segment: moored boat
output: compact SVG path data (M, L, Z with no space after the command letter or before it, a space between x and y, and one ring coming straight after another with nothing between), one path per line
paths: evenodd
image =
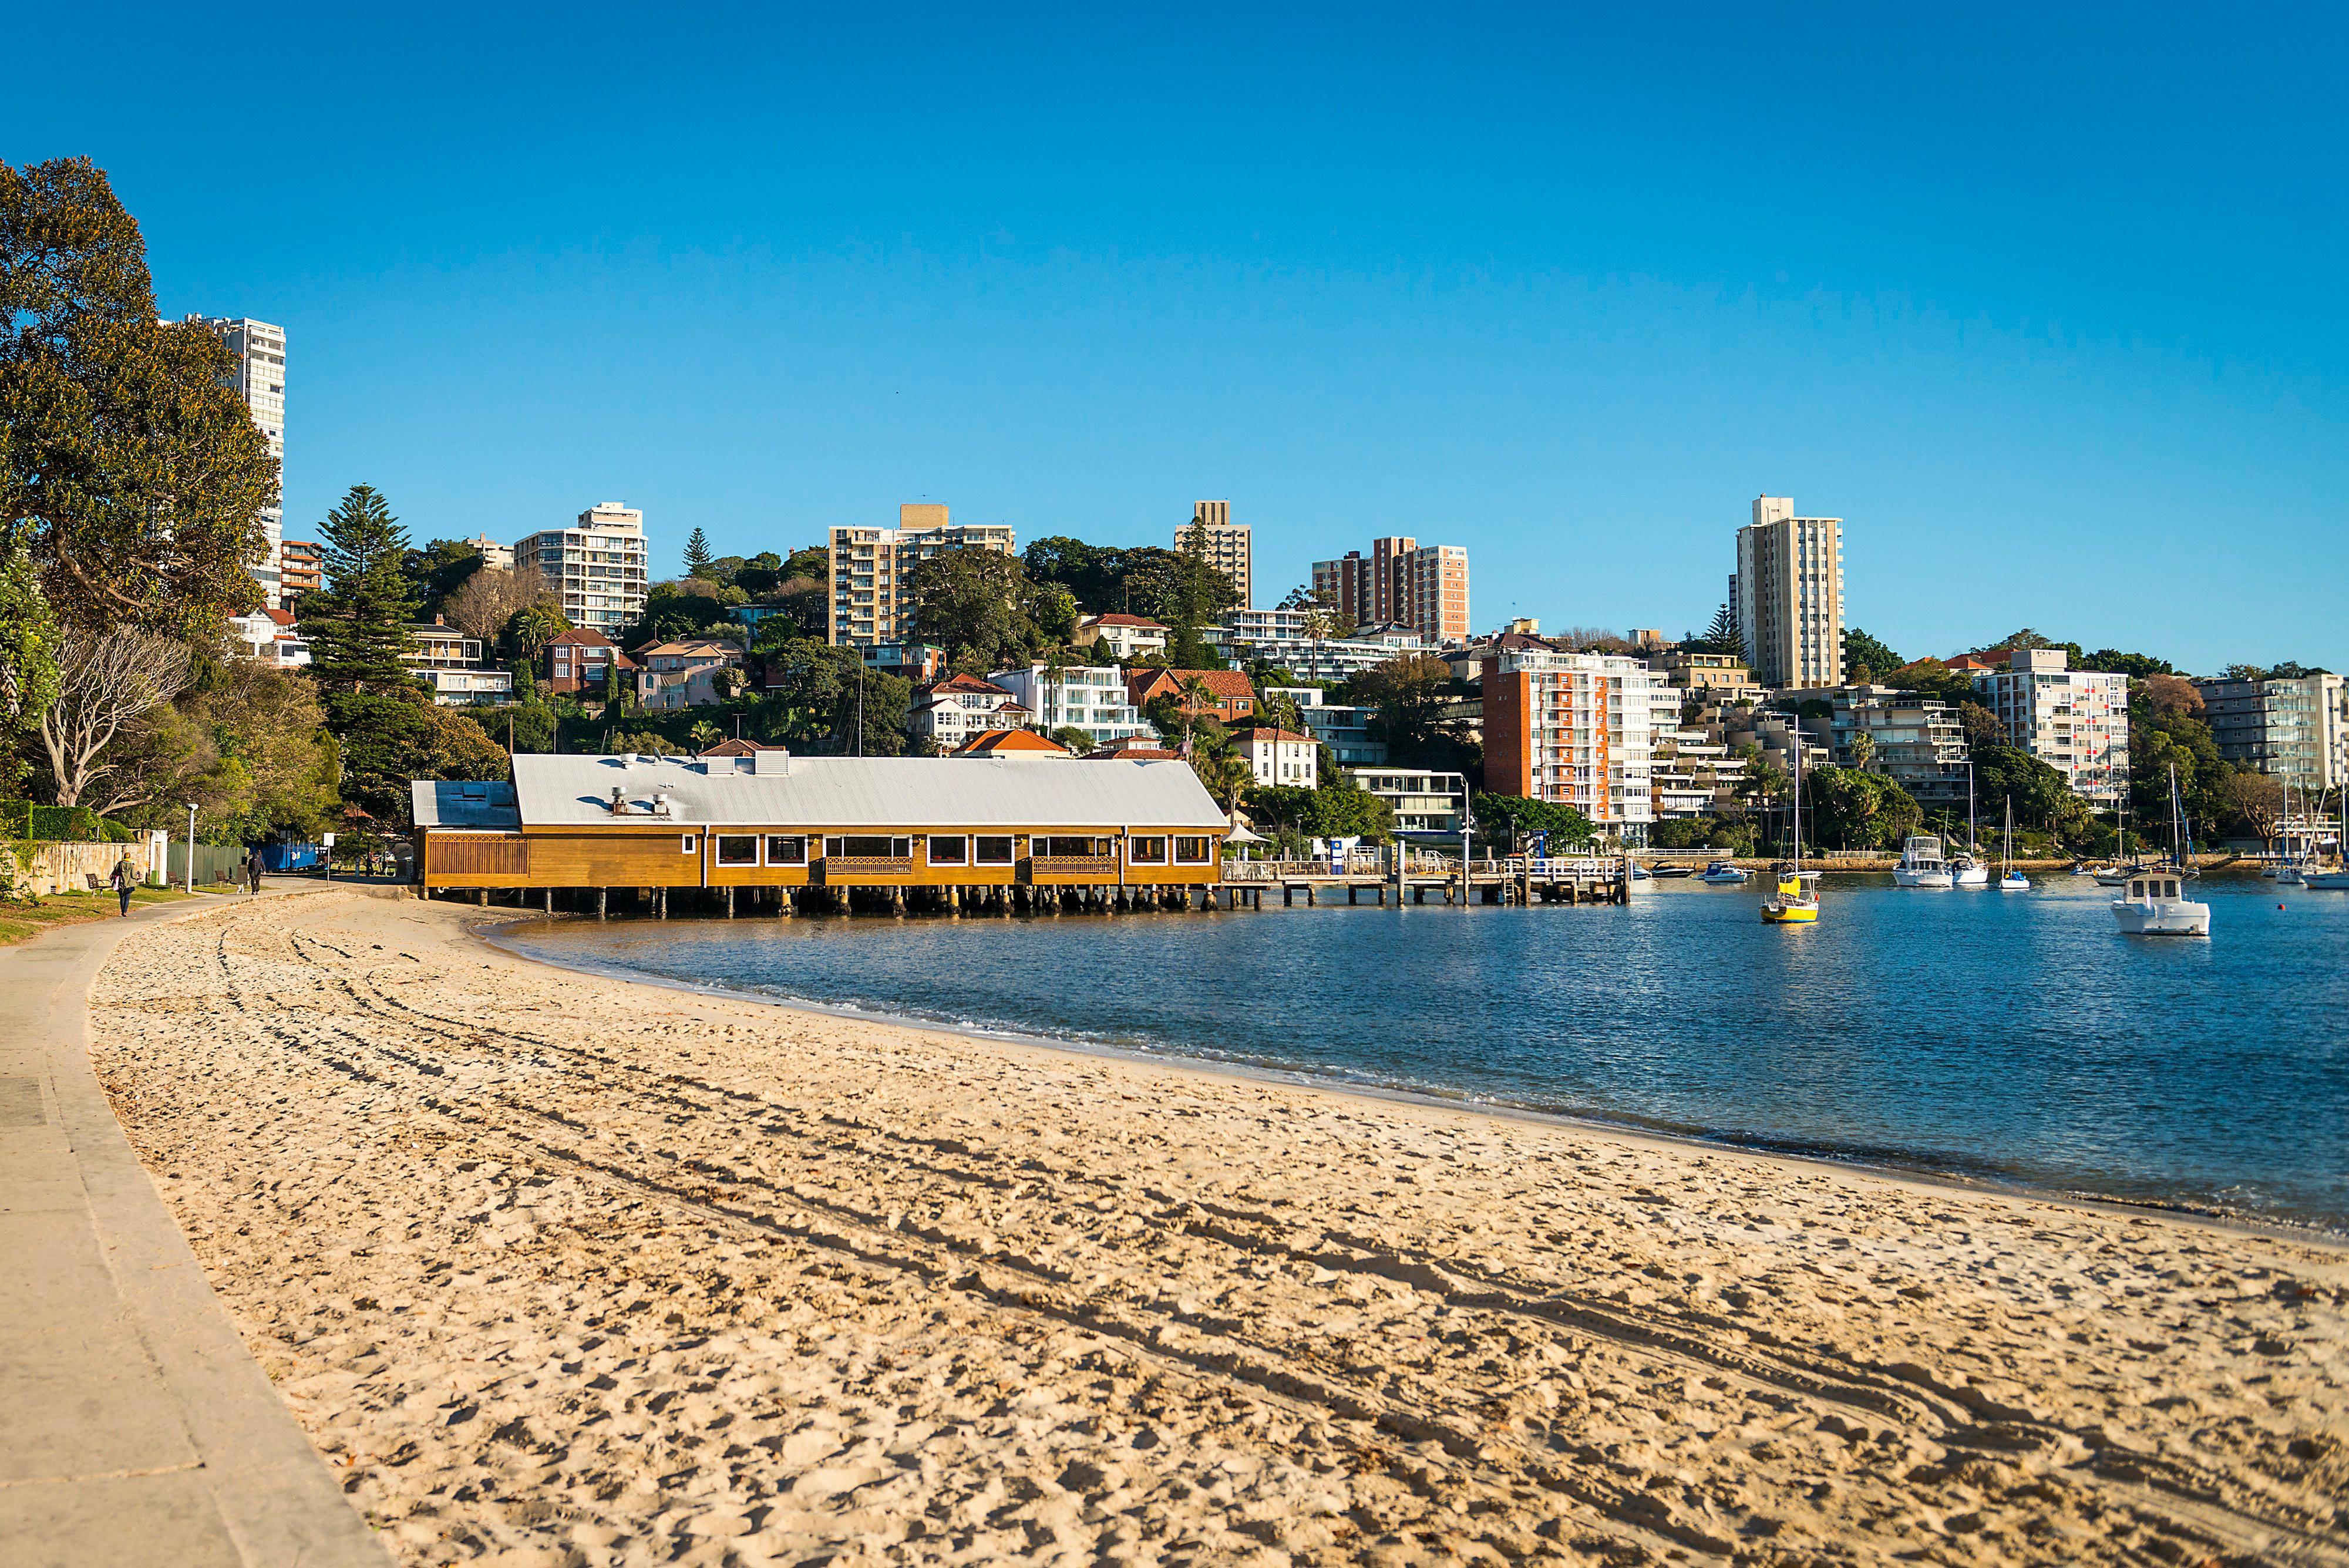
M1708 864L1698 878L1704 883L1714 885L1742 885L1750 879L1750 873L1724 860L1716 860Z
M1954 878L1943 856L1943 842L1938 836L1918 835L1907 838L1900 862L1893 871L1895 884L1902 888L1948 889L1954 886Z
M2110 904L2122 934L2209 936L2211 920L2210 906L2185 898L2186 861L2189 849L2173 764L2170 773L2173 821L2173 840L2170 864L2135 867L2126 882L2124 894Z

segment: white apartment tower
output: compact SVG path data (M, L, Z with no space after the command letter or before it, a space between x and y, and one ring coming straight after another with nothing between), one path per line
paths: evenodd
M1761 496L1753 503L1753 522L1738 532L1734 604L1747 659L1756 683L1773 689L1836 687L1842 684L1844 618L1840 518L1795 516L1791 498Z
M2129 784L2128 679L2123 674L2068 670L2068 656L2062 650L2017 649L2010 654L2011 669L1978 673L1973 683L2017 747L2062 772L2072 790L2105 808L2118 805Z
M515 571L536 570L559 595L562 609L574 627L589 628L612 638L643 617L648 588L647 548L641 511L614 501L591 506L568 528L543 530L514 542L512 561Z
M1195 503L1194 519L1175 531L1174 548L1179 551L1187 549L1195 534L1203 535L1205 553L1209 563L1231 582L1238 596L1238 608L1253 608L1251 531L1248 524L1236 524L1230 522L1228 500L1202 500Z
M207 328L223 343L234 360L229 379L244 399L255 424L266 438L271 455L283 466L285 421L285 331L281 327L244 318L212 318L191 314L183 321ZM265 607L289 608L283 587L283 510L280 503L262 512L267 540L266 560L250 568L264 590Z
M902 642L916 635L913 616L914 577L921 561L952 549L973 548L1012 554L1015 532L1007 524L953 525L944 504L905 504L896 529L833 526L829 540L833 582L829 618L829 641L864 647Z

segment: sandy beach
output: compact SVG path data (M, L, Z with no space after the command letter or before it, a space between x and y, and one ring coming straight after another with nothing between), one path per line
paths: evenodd
M2349 1563L2349 1254L2312 1242L835 1017L554 971L488 948L469 927L498 912L344 889L229 906L134 933L99 979L91 1005L97 1066L127 1129L250 1345L362 1511L406 1563L1815 1562Z

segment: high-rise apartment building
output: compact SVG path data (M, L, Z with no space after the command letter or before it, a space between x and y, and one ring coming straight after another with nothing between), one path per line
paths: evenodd
M293 608L303 593L316 591L323 587L323 552L321 545L315 541L283 539L281 548L280 607Z
M905 641L915 633L913 612L914 580L920 562L949 550L970 548L1013 554L1015 531L1008 524L953 525L946 504L909 504L902 505L896 529L837 526L829 531L833 582L829 620L831 642L867 647Z
M1247 524L1234 524L1229 518L1229 501L1202 500L1195 503L1194 520L1175 530L1174 547L1179 551L1187 549L1195 534L1204 535L1204 550L1209 563L1230 581L1238 597L1237 608L1252 608L1252 554L1251 531Z
M1606 832L1641 844L1654 815L1651 774L1661 680L1638 659L1526 647L1495 649L1480 664L1486 790L1573 805Z
M1764 496L1753 502L1753 523L1738 531L1737 574L1733 581L1735 611L1748 661L1757 683L1772 689L1832 687L1843 684L1843 587L1839 518L1795 516L1791 499Z
M2324 792L2349 783L2349 682L2341 675L2326 673L2293 678L2203 680L2195 682L2205 704L2205 716L2220 755L2230 762L2245 763L2302 789Z
M183 321L210 329L226 347L234 360L228 379L243 396L255 423L266 438L271 455L284 464L285 332L280 327L245 318L210 318L191 313ZM264 592L266 607L288 608L283 583L284 564L282 504L274 504L261 514L267 537L266 559L250 569Z
M2118 804L2129 782L2127 676L2120 674L2068 670L2068 656L2061 649L2013 649L2009 670L1981 672L1974 677L1975 689L1983 694L1983 703L2002 722L2013 745L2061 771L2073 791L2106 807Z
M516 541L512 548L515 571L535 569L560 596L562 611L574 627L589 628L612 638L643 616L648 591L647 549L641 512L613 501L590 507L568 528L544 530Z
M1350 550L1344 558L1312 564L1313 593L1358 626L1400 624L1412 627L1434 644L1465 640L1470 628L1468 559L1464 547L1420 545L1409 536L1392 536L1373 540L1369 556Z

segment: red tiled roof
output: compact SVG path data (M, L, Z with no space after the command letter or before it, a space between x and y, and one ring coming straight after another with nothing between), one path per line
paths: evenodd
M1164 630L1165 625L1149 618L1123 613L1110 613L1092 618L1093 624L1106 626L1124 626Z
M1309 745L1317 743L1315 737L1270 726L1249 725L1234 732L1236 739L1252 738L1278 742L1293 742Z
M990 730L975 736L956 749L952 755L989 755L1000 753L1020 753L1069 755L1068 750L1047 737L1025 730Z
M296 616L291 611L273 607L265 609L264 613L279 627L291 628L296 623Z
M934 696L952 693L993 694L1008 697L1012 694L1003 688L978 677L958 673L938 681L927 688L928 693Z
M1204 670L1166 668L1142 668L1127 671L1129 700L1138 708L1161 691L1178 694L1193 678L1198 679L1211 700L1220 703L1255 701L1255 689L1245 672L1235 670Z
M548 645L598 647L612 647L611 641L601 633L588 628L574 628L554 638Z

